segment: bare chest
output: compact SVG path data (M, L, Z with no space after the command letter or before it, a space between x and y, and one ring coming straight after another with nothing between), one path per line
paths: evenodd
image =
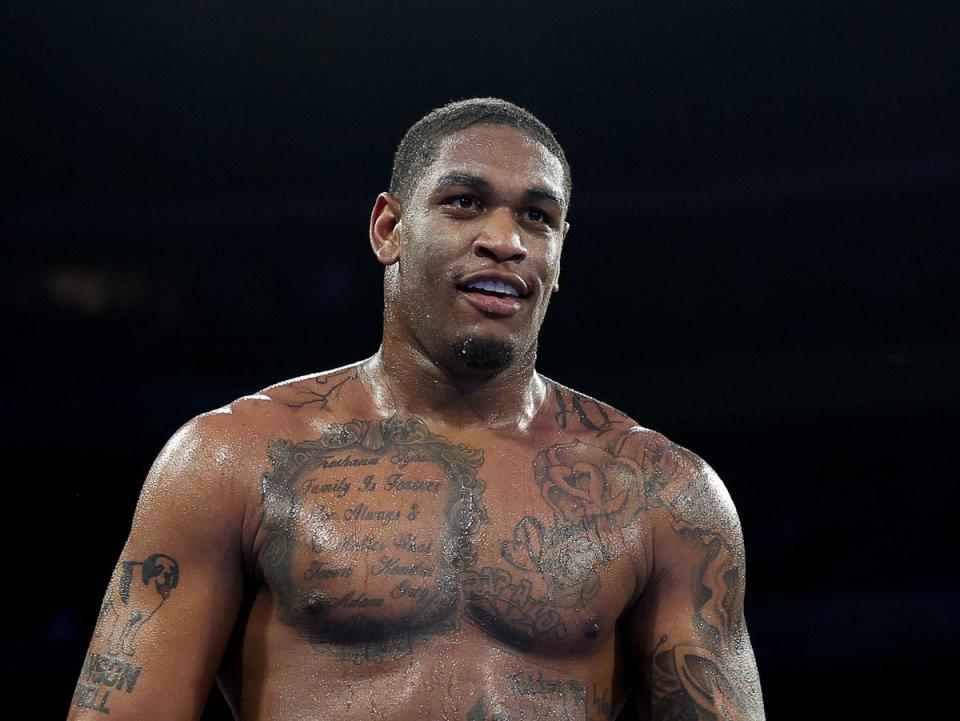
M518 650L549 654L588 653L610 638L615 622L635 589L636 564L618 529L630 512L630 489L617 477L616 458L574 442L544 447L504 449L480 439L468 445L433 433L422 421L356 421L328 426L318 439L274 442L270 449L270 468L262 478L263 509L261 571L275 598L279 619L316 645L355 661L400 658L435 634L481 634Z

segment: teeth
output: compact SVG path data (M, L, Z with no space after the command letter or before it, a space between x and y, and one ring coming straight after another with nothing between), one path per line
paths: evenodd
M515 288L500 281L490 280L478 280L469 284L468 288L493 292L515 296L519 296L518 292Z

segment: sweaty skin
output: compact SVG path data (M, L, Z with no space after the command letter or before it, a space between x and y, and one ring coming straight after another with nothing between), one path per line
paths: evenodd
M762 719L764 710L743 613L744 557L737 514L721 482L702 460L612 408L535 372L536 336L558 277L560 249L566 230L558 164L540 145L510 127L480 125L449 137L405 208L385 193L378 199L370 225L374 251L386 268L384 345L376 355L355 365L287 381L192 420L170 440L151 470L85 659L69 719L198 719L216 677L238 720L310 719L578 719L613 719L633 690L642 717L656 719ZM487 302L469 281L496 277L519 285L524 293Z

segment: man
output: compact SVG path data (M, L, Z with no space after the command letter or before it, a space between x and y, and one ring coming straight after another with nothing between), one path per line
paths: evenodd
M722 483L702 460L608 406L539 375L535 369L538 330L558 281L571 184L566 158L550 131L527 111L489 97L454 103L434 111L409 130L396 154L391 190L376 198L369 226L373 250L385 269L384 343L373 357L350 366L281 383L192 420L170 440L149 474L101 616L71 707L71 719L197 719L215 678L240 719L602 719L615 717L633 688L641 716L656 719L761 719L764 711L743 613L744 559L738 518Z

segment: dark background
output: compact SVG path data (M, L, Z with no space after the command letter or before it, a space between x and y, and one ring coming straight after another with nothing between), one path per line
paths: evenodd
M11 3L2 10L4 78L0 290L7 370L0 394L12 604L3 641L7 682L33 718L64 716L102 593L122 544L142 478L165 439L189 417L283 378L351 362L375 351L380 333L380 270L367 247L366 224L373 198L387 185L392 150L409 124L445 101L489 93L522 103L552 127L571 159L575 185L562 284L543 331L539 366L546 374L607 401L705 457L724 478L741 513L749 560L747 611L770 719L915 717L925 703L948 695L960 627L953 516L957 502L954 444L960 401L954 287L960 277L960 98L956 5L946 2L653 1L641 4L510 3L271 3L255 9L237 3ZM217 692L206 719L224 717Z

